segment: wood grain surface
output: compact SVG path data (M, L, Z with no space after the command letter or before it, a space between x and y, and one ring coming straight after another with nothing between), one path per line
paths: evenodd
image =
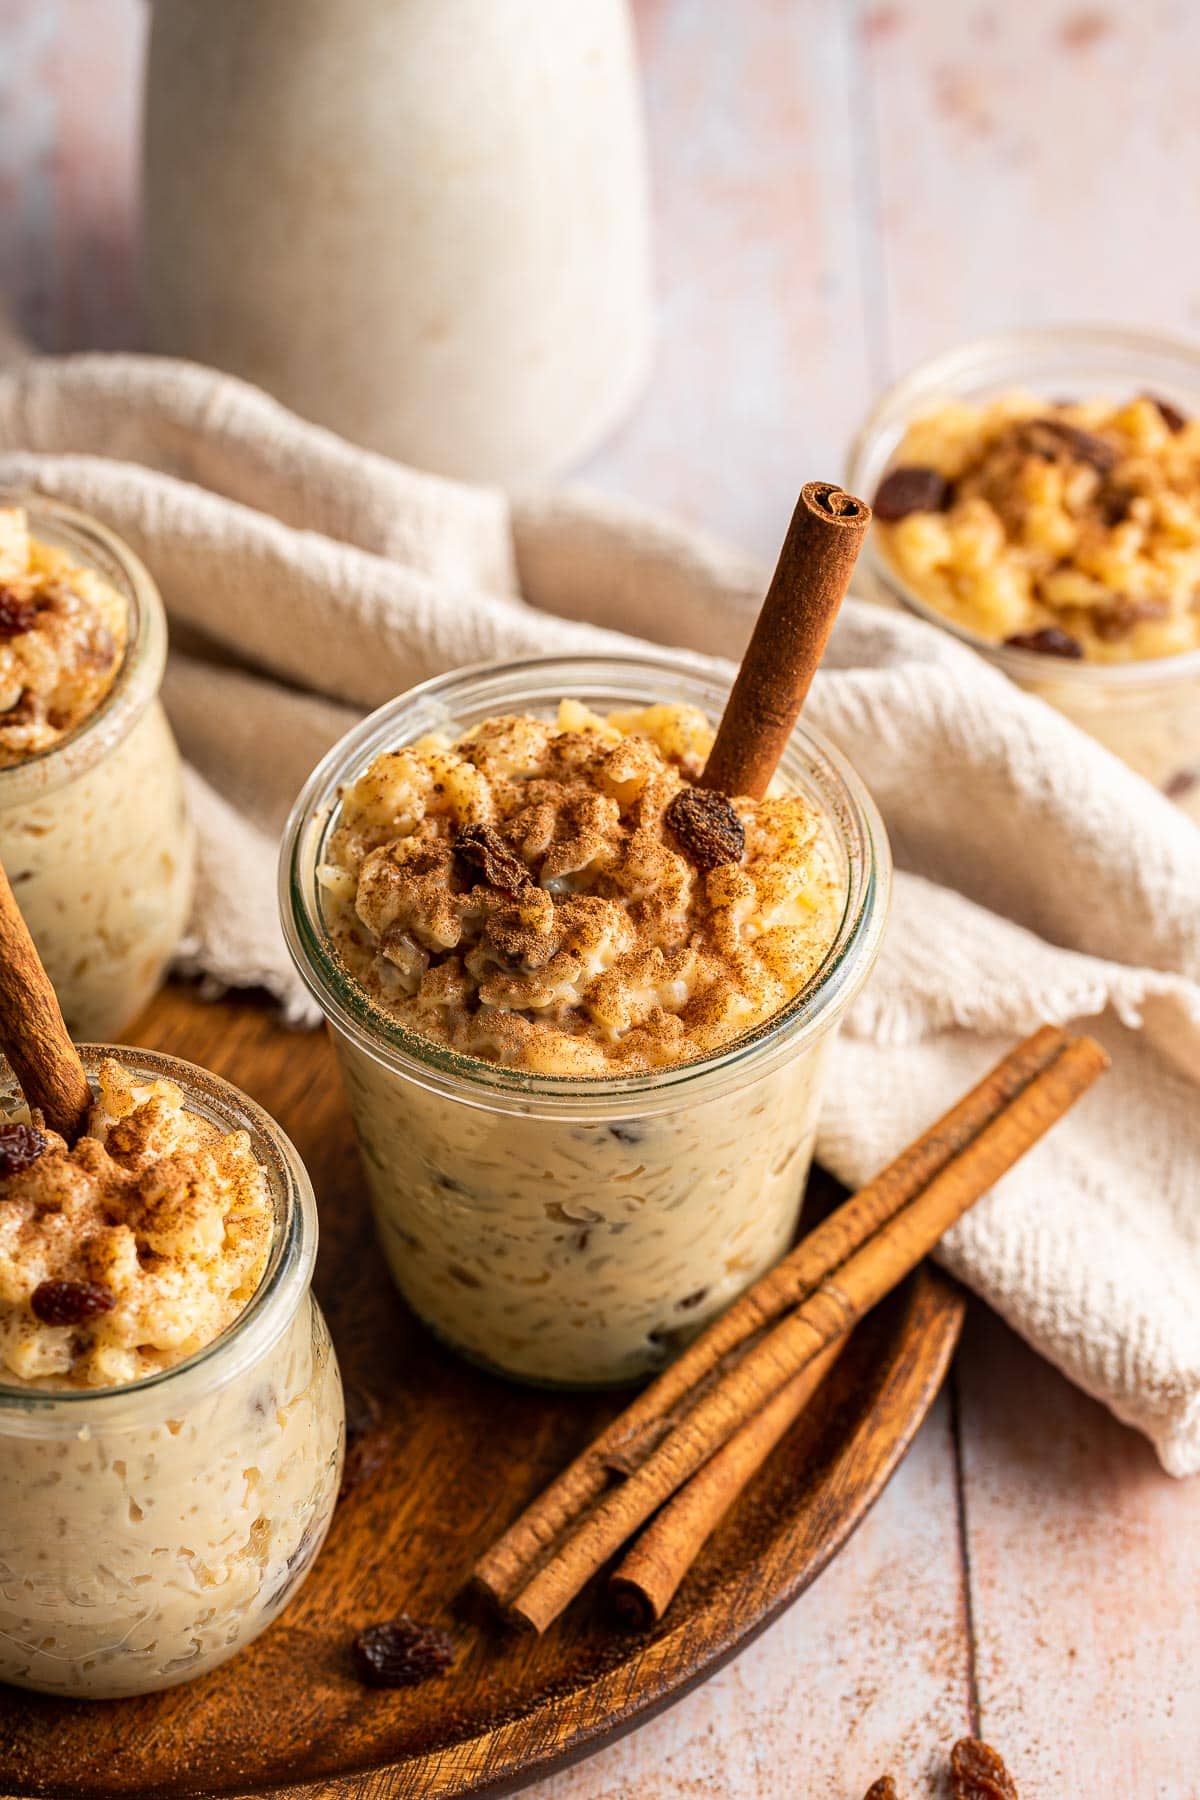
M803 478L841 473L846 443L875 389L917 358L991 327L1085 318L1196 335L1200 328L1200 241L1192 215L1200 149L1200 9L1177 0L1058 0L1004 7L993 0L635 0L647 82L656 209L660 321L656 373L640 408L582 473L608 488L676 509L770 558ZM1195 1656L1200 1533L1195 1487L1163 1478L1147 1446L1030 1353L997 1321L982 1314L970 1323L952 1382L878 1506L813 1588L749 1649L682 1703L538 1790L539 1800L776 1800L783 1794L854 1800L889 1766L903 1796L942 1794L932 1778L953 1738L975 1723L1004 1750L1028 1800L1062 1800L1103 1780L1136 1800L1195 1800L1189 1769L1200 1761L1200 1667ZM137 85L146 0L0 0L0 288L31 338L51 349L138 344L135 189Z
M334 1793L391 1800L507 1790L652 1713L726 1661L817 1575L869 1510L917 1430L942 1382L960 1330L964 1301L949 1280L928 1269L917 1273L860 1327L827 1383L711 1541L659 1627L633 1634L613 1622L600 1583L541 1639L507 1631L455 1601L480 1550L621 1405L621 1396L534 1393L486 1376L438 1348L398 1301L378 1251L332 1052L323 1034L289 1035L261 1004L244 999L207 1004L176 988L159 997L131 1037L215 1069L269 1108L294 1140L314 1178L322 1223L316 1284L349 1389L371 1391L381 1407L378 1468L343 1497L315 1571L283 1618L248 1650L200 1682L134 1701L72 1704L0 1687L0 1791L6 1795L165 1796ZM399 1694L368 1692L354 1678L348 1648L357 1629L401 1612L453 1629L460 1645L454 1669L442 1680Z

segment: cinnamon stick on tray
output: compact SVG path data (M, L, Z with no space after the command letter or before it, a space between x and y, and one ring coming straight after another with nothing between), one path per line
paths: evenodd
M837 1360L845 1344L844 1336L811 1362L721 1448L651 1521L610 1577L609 1591L618 1612L630 1626L641 1629L661 1619L691 1566L736 1499L800 1415Z
M870 520L870 506L827 482L809 482L801 491L778 562L699 784L728 794L762 799L796 723L845 593Z
M851 1246L882 1225L975 1138L986 1123L1059 1053L1067 1038L1061 1030L1047 1026L1025 1042L883 1172L821 1224L709 1326L544 1492L476 1566L475 1579L502 1606L523 1584L560 1537L608 1487L613 1469L630 1472L664 1437L698 1393L757 1332L813 1291L825 1272L846 1254Z
M6 873L0 866L0 1046L8 1060L31 1110L41 1109L47 1125L73 1145L85 1127L92 1098L81 1059L69 1035L56 996L15 899Z
M1096 1042L1046 1027L1009 1054L975 1089L737 1301L535 1502L477 1565L475 1578L515 1622L541 1632L638 1528L835 1344L932 1249L947 1228L1071 1107L1109 1063ZM687 1566L690 1539L670 1547L671 1573ZM627 1476L619 1486L608 1486L614 1469ZM696 1509L702 1525L712 1516L710 1506Z

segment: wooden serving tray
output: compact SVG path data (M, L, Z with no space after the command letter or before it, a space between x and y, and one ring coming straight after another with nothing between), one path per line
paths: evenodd
M813 1580L862 1519L902 1457L941 1384L960 1331L964 1301L946 1277L923 1268L860 1327L825 1387L713 1539L660 1627L632 1636L608 1617L602 1592L590 1592L539 1642L453 1610L475 1556L622 1403L620 1397L529 1392L488 1377L439 1349L405 1311L377 1253L332 1052L323 1034L290 1034L251 999L202 1004L184 989L167 990L143 1018L130 1040L172 1051L236 1082L280 1119L310 1168L320 1201L322 1240L316 1281L349 1386L367 1387L382 1404L388 1453L382 1468L341 1502L316 1569L284 1617L250 1648L199 1682L140 1700L72 1704L0 1687L0 1794L5 1796L140 1797L296 1795L391 1800L509 1791L593 1749L671 1702L730 1658ZM401 1612L454 1627L461 1645L454 1669L443 1679L397 1693L365 1690L352 1674L348 1646L358 1628Z

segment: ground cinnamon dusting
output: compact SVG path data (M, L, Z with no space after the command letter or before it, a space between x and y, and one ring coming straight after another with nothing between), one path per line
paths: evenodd
M844 899L832 829L801 794L770 794L760 801L700 791L695 784L713 739L710 723L693 707L664 705L604 718L564 701L554 722L525 715L491 719L453 739L440 735L380 756L345 791L320 874L323 908L335 948L355 980L382 1011L425 1038L489 1061L563 1076L638 1072L707 1055L776 1014L818 969L837 934Z
M252 1297L265 1268L275 1221L270 1186L245 1131L227 1132L185 1107L181 1090L170 1081L139 1082L111 1058L102 1063L87 1132L70 1148L58 1134L21 1121L0 1131L0 1382L89 1387L124 1384L175 1364L219 1335Z

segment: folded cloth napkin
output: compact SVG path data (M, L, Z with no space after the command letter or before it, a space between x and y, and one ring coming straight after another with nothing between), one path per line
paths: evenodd
M946 1238L942 1260L1069 1376L1151 1437L1166 1468L1181 1475L1200 1468L1200 831L1102 749L936 629L850 600L805 715L842 747L873 791L890 831L898 869L894 911L878 969L847 1021L833 1057L818 1154L848 1184L864 1181L1010 1045L1041 1021L1089 1020L1113 1053L1114 1072ZM688 531L622 504L571 491L517 501L404 469L300 421L247 385L196 367L155 358L30 359L0 375L0 483L60 497L107 520L145 559L165 595L176 643L164 693L188 761L202 849L199 899L181 965L218 988L265 985L293 1023L311 1023L311 1010L287 963L274 914L277 835L294 794L315 761L357 715L432 673L489 657L616 648L651 639L735 659L745 642L768 572Z

